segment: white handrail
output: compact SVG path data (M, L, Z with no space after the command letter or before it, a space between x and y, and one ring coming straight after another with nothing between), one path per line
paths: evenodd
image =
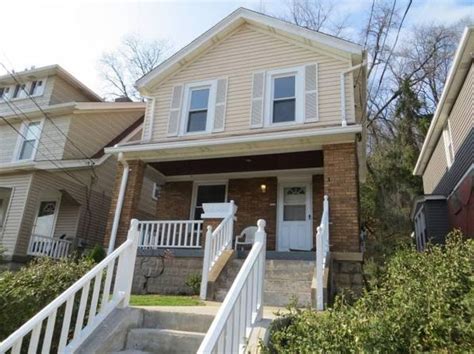
M258 229L255 235L255 241L250 252L232 285L224 301L218 311L197 352L199 354L222 353L244 353L248 340L256 323L262 318L263 312L263 301L266 253L266 245L265 220L258 220L257 224Z
M131 289L139 235L138 226L138 220L133 219L131 225L127 239L124 243L34 316L2 342L0 344L0 354L10 350L12 354L22 352L22 345L25 337L30 334L29 339L28 353L37 353L40 341L42 343L41 352L48 353L52 351L53 338L59 342L55 343L58 353L73 353L106 317L114 308L128 306ZM56 316L59 312L63 314L61 330L55 333ZM75 298L79 291L81 293L78 307ZM74 317L75 323L71 328L71 321ZM42 335L42 327L46 325L43 337ZM106 280L102 280L104 274ZM113 283L113 291L110 291Z
M323 204L323 211L320 226L317 227L316 240L316 308L320 311L324 310L324 294L323 290L324 284L323 285L324 277L324 270L326 266L326 262L329 256L329 207L328 196L325 194Z
M29 255L42 257L43 256L50 257L55 259L59 259L68 256L72 243L71 241L37 234L32 234L30 240L27 253Z
M171 248L201 248L201 235L203 220L157 220L155 221L141 221L139 224L140 235L139 244L139 248L144 249Z
M232 247L234 223L236 208L233 200L229 203L224 203L229 205L229 213L221 222L213 232L212 230L212 226L208 225L205 240L205 246L203 260L203 267L201 280L200 297L204 301L207 296L207 287L208 277L214 266L219 258L226 249L231 249Z

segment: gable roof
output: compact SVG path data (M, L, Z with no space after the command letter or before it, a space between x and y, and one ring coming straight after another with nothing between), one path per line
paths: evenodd
M472 64L474 49L474 26L467 26L464 31L459 45L457 49L439 102L432 120L415 167L413 173L415 175L422 175L426 167L437 144L444 127L458 95L464 83L467 74Z
M66 81L72 86L77 88L93 101L103 101L102 98L89 88L67 71L58 64L54 64L52 65L44 66L44 67L28 69L20 72L15 72L14 75L16 78L32 80L36 79L40 79L49 76L56 75L60 77ZM0 76L0 83L15 84L15 79L9 74L5 74L7 75Z
M349 58L353 56L361 57L363 49L360 45L343 39L309 29L266 15L244 8L239 8L228 16L173 55L147 74L136 81L136 87L140 90L145 88L151 84L156 84L173 72L177 70L191 61L218 41L222 39L242 24L247 23L260 27L285 36L310 46L317 48L321 48Z

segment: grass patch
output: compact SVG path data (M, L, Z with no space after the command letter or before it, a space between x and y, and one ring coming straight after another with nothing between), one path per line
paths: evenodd
M192 296L185 296L163 295L131 295L130 304L132 306L188 306L205 305L198 297Z

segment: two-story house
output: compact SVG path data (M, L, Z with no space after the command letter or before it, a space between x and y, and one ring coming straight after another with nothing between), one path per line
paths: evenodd
M103 148L118 143L140 138L144 111L144 103L124 103L106 102L58 65L53 65L0 76L0 244L6 251L4 256L11 266L23 263L30 256L41 256L62 257L71 252L73 247L87 247L103 243L107 216L111 201L113 184L116 170L116 157L104 153ZM151 217L155 210L155 202L152 198L153 174L147 174L144 193L148 198L144 197L138 209L143 218Z
M245 228L256 225L257 219L266 220L267 249L282 258L297 259L306 255L314 260L316 226L320 224L325 194L329 202L331 252L341 258L360 259L359 230L359 167L364 165L365 154L363 116L366 81L364 62L365 54L361 46L339 38L314 31L265 15L241 8L231 14L136 82L136 86L147 101L142 140L138 143L124 144L106 149L107 153L120 154L122 162L127 162L121 179L116 180L114 200L120 200L120 225L111 238L114 246L124 241L131 220L138 213L133 207L140 195L143 168L150 166L162 176L159 187L157 213L158 219L170 221L170 227L152 231L164 237L148 247L202 247L204 241L187 243L177 233L184 232L185 225L173 227L173 221L200 220L203 212L203 204L233 202L237 207L234 235L239 235ZM110 211L109 228L118 223L116 213ZM172 239L181 244L168 242L171 233Z
M428 241L439 243L444 242L446 234L453 228L460 229L466 236L474 237L474 210L473 206L474 176L474 67L473 63L474 43L474 26L469 26L465 30L457 50L438 105L431 123L414 171L415 175L422 176L423 181L424 195L416 199L412 211L412 218L414 222L417 248L422 251Z

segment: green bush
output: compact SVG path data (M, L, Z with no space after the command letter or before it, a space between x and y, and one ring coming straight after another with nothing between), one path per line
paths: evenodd
M104 248L100 245L95 245L92 249L88 250L86 254L86 258L94 262L94 263L98 263L102 261L106 256L106 252Z
M264 349L269 352L287 353L326 352L408 352L431 351L467 352L473 349L474 341L474 326L472 321L474 308L473 274L474 258L474 240L463 241L459 231L449 235L446 246L430 246L427 252L419 253L410 248L399 250L388 261L384 272L379 280L373 282L371 289L351 306L341 298L337 299L333 308L323 313L318 313L311 310L291 309L290 313L281 316L272 326L269 345Z
M200 290L201 280L201 274L195 273L188 275L185 280L185 285L189 287L191 290L193 295L195 295L199 294Z
M68 259L57 261L47 258L40 258L33 261L16 272L5 272L0 274L0 340L4 339L49 303L92 268L93 262L86 259L75 261Z

